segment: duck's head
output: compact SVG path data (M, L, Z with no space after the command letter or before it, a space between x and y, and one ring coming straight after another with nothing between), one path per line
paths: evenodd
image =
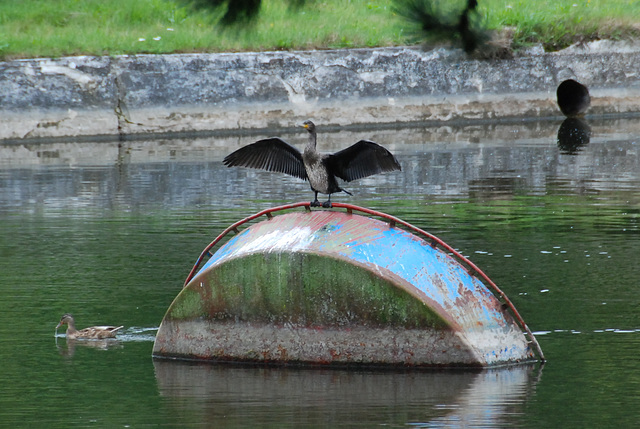
M65 313L67 314L64 314L60 320L60 321L56 327L56 330L65 324L74 324L74 320L72 315L69 313Z

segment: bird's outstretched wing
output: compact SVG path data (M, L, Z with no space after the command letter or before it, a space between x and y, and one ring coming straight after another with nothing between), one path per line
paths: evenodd
M328 156L326 161L330 170L338 177L348 182L383 172L401 170L400 166L393 154L383 147L371 141L362 140L345 149Z
M301 153L298 150L281 139L276 137L260 140L252 144L243 147L230 154L224 158L223 163L229 167L240 166L278 172L286 174L302 179L307 180L307 176Z

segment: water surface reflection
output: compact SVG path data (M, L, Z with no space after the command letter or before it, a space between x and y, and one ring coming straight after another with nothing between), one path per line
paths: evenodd
M453 425L457 427L507 427L514 423L513 416L523 413L523 404L529 391L534 387L538 370L531 366L521 366L483 371L415 371L411 372L277 368L216 366L200 364L155 360L154 365L161 395L171 399L178 412L199 415L205 424L217 427L245 427L269 421L277 414L278 427L335 427L352 426L355 422L364 427L383 425L393 427L445 427Z

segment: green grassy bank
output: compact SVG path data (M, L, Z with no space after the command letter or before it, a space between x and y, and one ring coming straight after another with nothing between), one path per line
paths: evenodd
M283 0L263 0L260 12L253 23L224 26L219 24L224 10L201 7L182 0L24 0L0 2L0 59L6 59L76 55L116 55L120 54L206 52L389 46L416 43L414 26L394 12L394 0L308 0L298 7L295 2ZM499 30L510 27L514 49L533 43L542 43L550 50L562 48L574 42L604 38L636 38L640 36L640 1L633 0L479 0L478 12L489 29ZM461 9L466 1L459 0Z

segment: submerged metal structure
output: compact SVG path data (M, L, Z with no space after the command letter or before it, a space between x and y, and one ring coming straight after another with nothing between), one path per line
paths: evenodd
M395 217L348 204L333 203L336 210L310 210L309 203L298 203L265 210L231 225L203 251L188 277L183 288L170 306L159 328L153 350L154 357L177 359L313 365L353 365L427 367L469 366L484 367L545 359L537 341L507 296L476 266L438 238ZM231 230L237 233L214 253L214 249ZM267 218L239 232L239 227L263 216ZM354 210L377 218L354 214Z

